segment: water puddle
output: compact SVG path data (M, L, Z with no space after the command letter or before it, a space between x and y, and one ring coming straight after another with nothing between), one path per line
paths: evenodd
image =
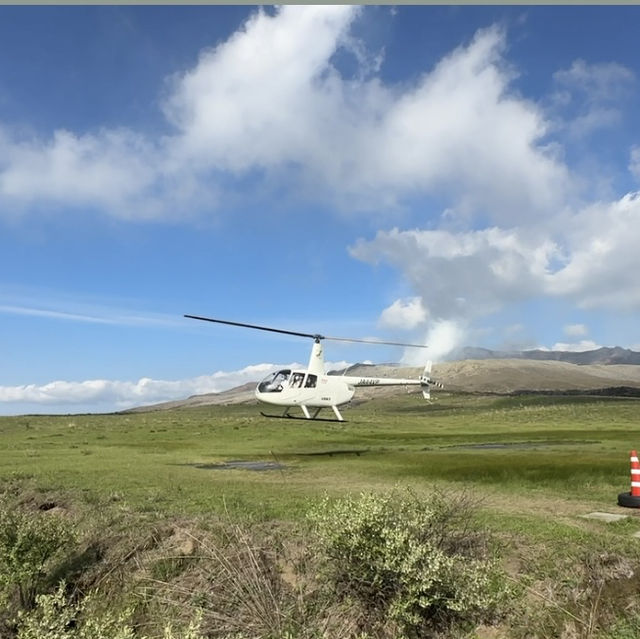
M185 465L200 469L211 470L234 470L238 469L242 470L261 471L269 471L286 469L286 466L272 461L253 461L231 460L227 462L217 463L199 463L183 464Z

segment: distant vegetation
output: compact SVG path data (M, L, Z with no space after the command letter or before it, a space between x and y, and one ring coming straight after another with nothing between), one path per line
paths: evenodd
M199 639L207 637L281 639L429 637L629 639L640 635L640 561L638 513L616 507L616 494L629 489L628 450L640 447L637 399L593 397L443 395L431 406L405 394L364 403L345 412L346 424L267 420L253 406L211 407L122 415L0 418L0 619L0 636L9 639ZM631 517L612 525L580 517L592 511L623 512Z

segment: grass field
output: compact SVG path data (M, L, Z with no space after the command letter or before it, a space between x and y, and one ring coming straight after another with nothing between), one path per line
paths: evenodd
M301 501L326 491L333 493L405 483L417 486L443 483L511 502L510 511L527 510L525 501L546 498L563 499L577 514L583 506L616 509L616 494L629 488L628 452L640 445L640 401L631 399L575 397L483 397L459 395L443 396L433 405L425 405L414 395L402 395L382 400L372 400L346 411L347 424L262 418L256 406L218 406L162 412L130 414L0 417L0 439L4 453L0 465L0 478L29 476L44 488L66 489L100 497L116 494L138 508L150 507L165 512L197 512L219 508L223 498L228 506L263 517L296 517ZM264 461L284 468L260 472L240 469L222 470L213 467L231 460Z
M632 536L640 530L640 515L616 505L617 493L629 490L629 449L640 448L640 400L622 398L531 396L508 397L443 394L430 406L411 393L372 400L345 410L346 424L262 418L256 405L215 406L159 412L100 415L0 417L0 484L26 485L40 494L91 504L109 503L157 518L204 516L225 513L238 520L260 522L301 520L311 504L326 494L332 496L409 486L419 492L436 488L468 496L477 506L477 519L495 535L517 579L561 580L571 565L597 553L614 552L640 564L640 540ZM631 515L626 521L610 524L582 518L593 510ZM264 462L269 470L220 467L231 462Z

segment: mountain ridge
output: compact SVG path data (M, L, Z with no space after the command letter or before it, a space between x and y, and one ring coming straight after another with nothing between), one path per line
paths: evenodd
M564 351L547 351L533 350L513 353L466 347L463 351L472 357L439 363L433 366L432 376L444 384L444 391L510 394L526 392L602 392L607 389L618 388L640 389L640 353L619 347L596 349L579 353ZM132 408L123 412L139 412L208 405L219 405L256 402L254 391L257 380L225 391L192 396L185 399ZM371 377L401 377L416 378L422 373L422 367L407 367L396 363L376 364L352 364L347 370L329 371L333 375L347 374ZM373 396L405 392L404 387L358 388L357 398L366 399Z
M454 352L449 361L472 359L524 359L561 361L579 365L600 364L610 365L619 364L640 365L640 352L618 346L612 347L601 347L596 349L584 351L556 351L537 349L518 351L505 351L493 350L480 347L472 347L466 346Z

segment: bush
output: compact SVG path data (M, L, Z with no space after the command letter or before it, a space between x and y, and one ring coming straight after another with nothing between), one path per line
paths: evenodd
M89 612L92 602L99 597L96 592L90 594L82 601L75 603L65 597L65 584L61 583L54 594L37 596L35 609L28 612L22 611L19 616L17 639L137 639L148 639L136 634L130 622L132 610L128 609L119 613L105 612L98 614ZM171 624L165 627L163 639L202 639L196 623L191 623L182 635L175 634Z
M396 627L393 631L409 638L464 628L493 618L507 592L505 582L494 562L485 558L486 545L482 536L471 530L467 500L435 494L422 499L409 490L381 495L364 494L357 498L346 498L333 503L326 499L311 514L320 542L324 572L332 589L342 601L352 601L365 609L370 623Z
M127 620L130 613L126 612L120 615L107 614L100 617L89 617L82 624L78 624L78 618L83 612L90 599L88 598L78 604L68 601L65 595L65 584L61 583L53 595L37 595L35 609L28 612L22 611L19 616L18 632L17 639L99 639L134 639L135 635Z
M60 557L75 537L74 528L69 522L51 513L29 513L0 502L0 585L6 596L14 589L18 591L21 608L29 608L33 606L36 594L47 574L46 569L55 559Z

